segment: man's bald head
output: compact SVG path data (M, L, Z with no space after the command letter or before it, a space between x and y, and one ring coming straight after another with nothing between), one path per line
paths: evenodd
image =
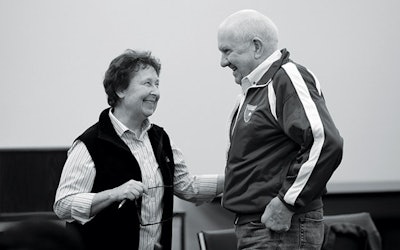
M266 52L268 56L278 49L278 30L275 24L266 16L257 11L249 9L245 9L234 13L227 17L219 26L218 33L227 32L231 34L236 39L242 39L242 41L250 41L256 37L262 41L263 41L266 46Z

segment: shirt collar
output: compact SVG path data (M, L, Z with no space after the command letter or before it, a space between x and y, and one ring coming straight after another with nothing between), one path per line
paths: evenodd
M143 134L149 130L151 126L149 119L146 119L143 123L141 133L140 135L137 135L131 130L127 127L113 115L112 110L113 109L110 109L109 114L110 119L113 126L115 130L119 137L122 137L124 133L128 132L133 133L136 137L137 138L141 138Z
M277 50L272 54L251 72L246 76L242 79L241 84L243 92L244 93L246 93L248 88L257 83L268 70L272 64L276 61L281 58L282 54L280 50Z

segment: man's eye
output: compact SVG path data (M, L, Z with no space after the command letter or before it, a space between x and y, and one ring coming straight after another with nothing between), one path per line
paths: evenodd
M223 52L222 53L226 55L230 53L230 50L229 49L225 49L221 51Z

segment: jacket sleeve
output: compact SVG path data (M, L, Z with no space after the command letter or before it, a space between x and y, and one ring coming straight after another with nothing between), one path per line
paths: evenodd
M327 183L333 173L340 163L342 158L343 144L343 140L338 131L329 113L327 108L317 80L313 75L304 68L293 63L288 63L283 66L284 72L279 79L279 92L281 103L279 110L278 122L286 135L298 145L298 151L295 159L292 161L279 194L279 198L287 204L290 208L295 209L300 208L305 206L315 199L321 196L325 189Z

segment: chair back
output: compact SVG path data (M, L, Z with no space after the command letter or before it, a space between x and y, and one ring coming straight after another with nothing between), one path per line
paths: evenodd
M345 249L364 250L381 250L382 248L381 237L369 213L365 212L360 213L345 214L324 216L324 227L325 225L324 240L322 250L341 250Z
M230 229L210 230L204 230L198 233L197 234L200 247L200 250L236 250L237 248L237 239L235 233L234 228L228 228Z

